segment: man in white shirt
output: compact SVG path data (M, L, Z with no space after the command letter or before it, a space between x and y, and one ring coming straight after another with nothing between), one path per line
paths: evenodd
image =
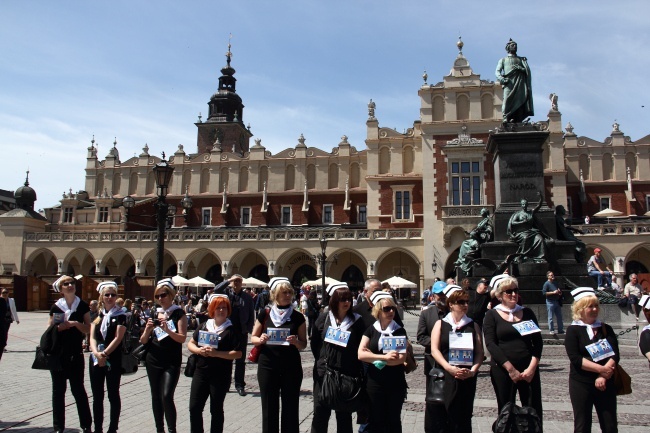
M637 274L632 273L629 277L629 282L625 285L623 295L624 298L627 298L628 303L632 308L637 320L639 320L639 314L641 309L638 304L641 297L644 291L642 286L638 283L638 279Z

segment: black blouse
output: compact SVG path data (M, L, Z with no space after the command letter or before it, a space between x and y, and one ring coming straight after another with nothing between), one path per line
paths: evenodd
M100 322L94 325L94 337L98 345L103 343L106 348L110 345L115 338L118 326L126 326L127 316L123 314L113 317L112 316L107 331L106 339L102 336L101 329L101 323L105 314L102 311L98 316ZM111 363L111 367L121 366L122 350L122 346L123 342L120 342L116 349L109 354L109 362Z
M513 327L513 324L531 320L538 325L538 321L533 311L524 306L522 318L520 322L510 322L502 318L496 309L488 310L484 319L484 325L483 329L487 348L496 364L502 367L505 362L510 361L517 370L521 371L528 367L533 356L541 360L543 345L541 331L523 336Z
M176 366L180 366L182 362L182 343L177 342L168 336L159 341L153 332L152 333L150 341L149 350L147 355L146 362L157 367ZM184 311L179 308L172 312L168 320L172 320L177 330L179 326L179 322L185 315ZM157 313L154 313L154 318L156 318Z
M273 345L263 344L261 347L259 365L267 366L271 365L275 366L283 364L285 362L300 362L300 352L295 345L284 346L280 345ZM271 320L269 310L264 310L258 315L257 319L260 323L265 324L263 334L269 328L288 328L290 331L290 335L298 335L298 330L300 326L306 322L305 318L300 312L293 310L290 319L280 326L275 326Z
M316 362L316 368L317 374L321 377L325 375L326 371L326 365L344 374L357 377L361 375L364 366L358 358L358 349L365 330L365 326L362 318L360 317L352 324L348 330L351 334L346 347L341 346L324 341L327 330L330 325L329 314L325 313L326 317L324 321L317 322L317 328L314 332L312 339L317 338L322 342L322 348L319 356Z
M198 355L196 368L203 370L210 370L212 373L230 376L233 360L214 357L206 357ZM228 351L235 350L239 344L239 337L240 333L236 332L233 326L229 326L219 334L218 348L215 350L222 351ZM199 339L199 331L207 331L205 325L194 331L192 338L196 344Z
M603 323L601 328L596 328L592 339L589 338L586 327L578 325L571 325L567 327L565 338L565 349L570 361L570 379L585 383L594 383L599 374L582 369L582 359L592 360L590 354L585 347L604 338L609 342L614 352L614 360L618 364L620 357L618 343L616 335L613 329L608 325ZM604 365L608 362L610 358L606 358L595 363Z
M82 354L82 345L85 339L85 334L79 331L75 326L64 331L59 331L59 341L61 342L62 354L64 357ZM69 321L76 321L80 323L84 323L84 315L90 311L88 304L81 299L80 302L76 310L69 316ZM49 315L52 316L57 313L63 313L63 311L55 304L51 307Z
M389 388L396 386L399 387L406 387L406 382L404 368L403 364L392 366L386 365L380 370L372 364L369 364L367 372L369 382L373 382L381 386ZM381 333L376 330L374 326L370 326L363 334L369 338L368 349L375 354L383 354L383 352L379 347L379 340ZM393 336L398 337L402 336L406 337L407 334L404 328L399 328L393 332Z

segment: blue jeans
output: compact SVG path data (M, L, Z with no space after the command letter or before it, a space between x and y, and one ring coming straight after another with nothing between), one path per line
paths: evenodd
M562 314L562 308L558 301L552 300L546 300L546 305L547 309L549 330L552 331L554 330L553 321L553 315L557 317L558 332L562 333L564 332Z
M612 279L612 274L606 270L602 275L599 271L595 270L597 271L590 271L589 274L590 277L597 277L597 281L598 287L610 287L611 289Z

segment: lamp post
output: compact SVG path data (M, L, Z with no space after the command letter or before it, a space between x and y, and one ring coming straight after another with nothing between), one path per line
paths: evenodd
M128 216L131 208L132 209L135 205L135 199L129 195L127 195L127 196L123 198L122 204L125 209L125 219L127 223L128 221Z
M157 164L153 169L156 182L158 199L156 203L157 211L156 217L157 223L157 240L155 273L156 283L162 279L163 275L164 239L167 220L168 205L166 202L166 197L168 193L168 188L174 168L170 166L165 159L165 155L163 151L161 162Z
M321 268L322 278L321 290L320 291L321 297L323 294L325 289L326 277L326 263L327 255L326 257L327 240L324 236L320 240L321 252L318 256Z
M187 186L186 189L185 195L181 201L181 205L183 208L183 216L186 227L187 226L189 209L191 209L193 205L193 203L192 199L189 195L189 186Z

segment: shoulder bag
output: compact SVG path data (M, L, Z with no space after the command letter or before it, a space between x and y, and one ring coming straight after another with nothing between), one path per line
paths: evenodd
M615 387L617 396L622 395L627 395L632 393L632 389L631 384L632 381L630 376L622 367L619 363L616 363L614 372L612 377L613 377ZM605 324L602 324L603 335L606 339L607 335Z
M541 419L534 408L525 406L521 407L515 405L517 386L513 383L512 388L511 399L504 406L500 412L497 419L493 424L492 429L493 433L518 433L522 432L533 433L542 433Z
M432 367L427 377L428 384L426 391L426 403L444 404L444 370L436 367Z
M365 377L361 375L357 377L346 375L326 365L326 372L323 377L319 397L320 401L328 406L332 409L338 411L355 412L361 405L363 401L363 392L365 384Z
M252 363L257 363L261 352L261 345L258 345L253 347L246 358ZM265 308L265 314L264 323L262 331L262 333L264 333L266 329L266 322L268 318L269 310L269 308Z
M408 374L416 370L418 366L417 360L415 358L414 354L414 350L412 344L407 339L406 358L404 365L404 370L406 374Z
M35 358L31 368L41 370L60 371L62 370L62 366L60 358L58 354L54 354L46 353L42 350L40 346L37 346L35 352Z
M192 354L188 357L184 371L184 375L187 377L193 377L196 367L197 360L198 356L197 354Z

